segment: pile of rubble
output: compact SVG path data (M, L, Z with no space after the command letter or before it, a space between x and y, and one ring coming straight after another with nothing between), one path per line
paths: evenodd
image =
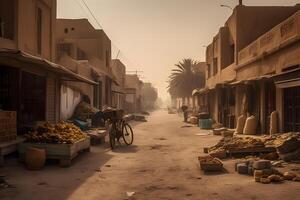
M278 134L269 136L255 137L242 137L238 136L228 137L224 137L215 145L209 148L205 148L204 152L209 154L209 156L215 157L220 159L224 159L233 152L238 153L244 157L243 159L238 161L235 165L235 169L239 174L243 174L253 176L255 181L266 184L273 182L283 182L288 180L295 181L300 181L300 175L293 171L288 170L289 162L299 163L300 159L300 133L286 133L284 134ZM256 152L259 157L248 156L249 152L252 156Z
M279 158L287 162L291 161L300 160L300 133L287 133L283 134L279 134L266 137L263 139L265 146L272 146L276 148Z
M266 158L271 157L270 161L279 158L287 162L291 161L300 160L300 133L286 133L284 134L279 134L270 136L258 137L241 137L237 136L229 137L224 137L215 145L207 149L210 155L223 159L222 158L226 157L226 153L227 153L233 150L238 153L240 149L241 154L245 149L252 149L253 151L258 150L257 153L263 153L268 147L272 153L266 155L265 154ZM260 149L262 152L259 152Z
M297 176L297 174L293 172L287 171L283 173L276 169L277 165L278 166L277 162L272 162L268 160L264 160L257 158L249 158L251 159L246 159L243 161L238 161L235 166L235 170L240 174L243 174L253 176L255 181L258 182L266 184L273 182L282 182L286 180L296 181L299 182L300 180L300 176Z

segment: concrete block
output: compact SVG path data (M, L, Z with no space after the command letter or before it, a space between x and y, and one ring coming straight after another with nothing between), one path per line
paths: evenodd
M248 166L244 163L239 163L241 164L237 164L237 172L240 174L248 174Z

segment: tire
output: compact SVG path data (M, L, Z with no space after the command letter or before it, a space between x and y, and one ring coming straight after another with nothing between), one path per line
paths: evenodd
M115 147L116 132L116 128L113 124L112 127L110 129L109 134L109 138L111 149L114 149Z
M134 139L133 132L133 131L130 125L126 123L124 123L122 130L122 136L124 141L126 145L130 145L132 144Z

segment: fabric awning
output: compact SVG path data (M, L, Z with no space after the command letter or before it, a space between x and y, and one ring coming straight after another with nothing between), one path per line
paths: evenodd
M49 71L60 75L63 81L75 81L84 82L93 85L97 85L97 83L93 81L78 74L77 74L70 70L62 66L45 59L27 53L19 50L4 49L0 49L0 63L5 63L5 59L10 60L21 62L29 63L30 64L37 65L47 71Z
M192 93L193 96L198 95L204 94L208 92L209 90L209 88L205 87L207 88L204 88L194 89Z
M270 79L272 76L273 75L261 75L263 76L254 77L243 80L240 80L229 83L229 85L233 85L231 86L238 85L247 84L253 81L257 81Z
M218 83L217 83L215 87L223 87L227 86L231 83L235 81L235 79L230 79L232 80L226 80L222 82Z
M277 88L284 88L295 87L300 86L300 68L296 68L296 69L291 70L277 74L272 76L272 80L273 79L275 83Z

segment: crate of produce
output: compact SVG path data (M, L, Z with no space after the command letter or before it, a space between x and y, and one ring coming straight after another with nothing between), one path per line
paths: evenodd
M5 142L11 141L16 139L17 135L17 115L15 111L0 111L0 143Z
M73 124L64 122L61 122L57 124L52 124L46 123L38 127L36 131L31 132L25 135L26 142L20 145L18 149L20 156L21 161L24 160L25 153L28 148L37 148L46 150L46 159L59 159L61 167L66 167L71 165L71 161L81 152L85 151L89 151L90 147L90 137L84 133L77 127Z
M211 156L199 156L198 158L200 166L200 169L204 171L210 172L210 171L214 172L212 171L222 171L223 169L223 164L221 160L217 158L215 158Z
M86 138L79 140L72 144L57 144L37 143L28 143L26 142L19 145L18 150L21 162L25 160L25 153L28 148L32 148L45 149L46 153L46 158L49 159L54 159L59 160L61 168L62 167L66 167L70 166L72 161L78 154L82 152L89 151L90 149L90 139L91 138L87 137Z

